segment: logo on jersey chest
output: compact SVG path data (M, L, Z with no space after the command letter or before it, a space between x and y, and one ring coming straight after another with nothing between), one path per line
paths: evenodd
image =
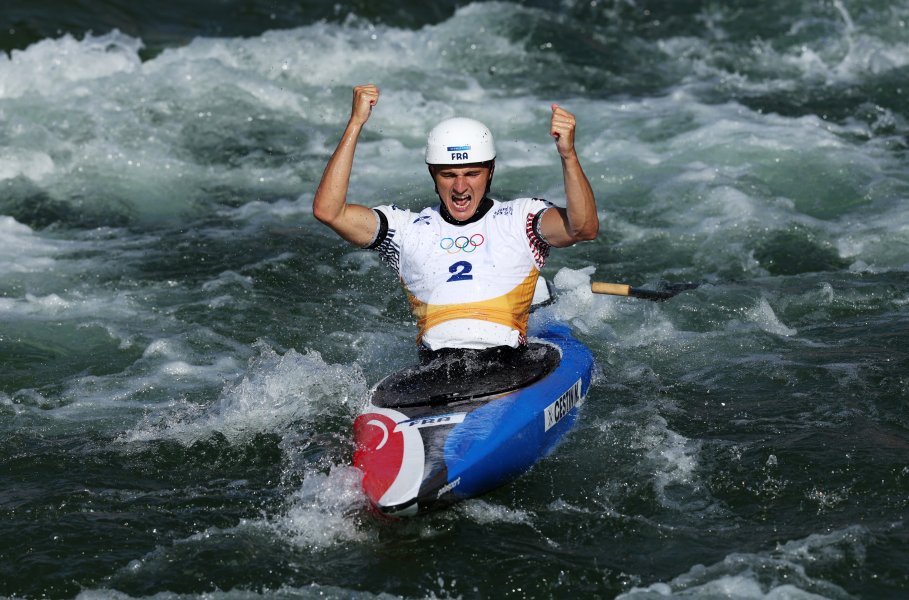
M479 247L485 243L485 238L481 233L476 233L469 236L445 237L441 238L439 246L450 254L467 253L474 253Z
M485 244L487 238L481 233L475 233L468 235L463 235L439 238L439 247L448 254L460 257L467 258ZM447 269L450 276L446 279L446 283L452 282L469 281L473 279L474 263L461 259L448 266ZM477 256L477 260L482 260Z

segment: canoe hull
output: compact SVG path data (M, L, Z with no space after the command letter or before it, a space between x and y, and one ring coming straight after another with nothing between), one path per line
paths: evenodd
M523 473L548 454L572 427L589 388L594 361L588 349L572 337L567 327L552 324L539 330L533 341L554 346L562 354L557 367L546 376L523 388L501 394L440 404L390 408L377 406L370 401L354 422L354 464L364 472L363 488L373 505L382 513L397 516L409 516L448 505L459 500L480 495L507 483Z

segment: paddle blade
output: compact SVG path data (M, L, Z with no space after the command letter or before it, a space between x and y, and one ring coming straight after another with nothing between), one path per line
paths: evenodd
M668 291L645 289L631 287L629 295L636 298L659 302L667 300L673 297L676 294Z

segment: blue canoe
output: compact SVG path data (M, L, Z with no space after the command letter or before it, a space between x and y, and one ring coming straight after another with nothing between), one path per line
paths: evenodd
M354 464L364 472L363 488L373 505L384 515L410 516L483 494L516 478L548 454L571 428L590 386L594 360L588 348L574 338L565 325L549 323L532 333L527 351L516 361L497 364L492 368L451 364L412 367L390 375L375 387L366 406L354 422Z

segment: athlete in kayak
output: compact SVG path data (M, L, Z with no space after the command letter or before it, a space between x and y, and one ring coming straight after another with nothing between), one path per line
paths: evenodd
M424 363L453 349L506 351L525 347L529 311L540 269L551 247L565 247L596 237L599 226L594 195L575 150L575 116L553 103L549 130L561 158L566 204L565 209L536 198L521 198L501 203L488 197L495 167L496 149L489 128L470 118L445 119L429 132L425 158L441 204L415 212L391 205L372 208L346 201L357 140L380 96L375 84L354 87L351 116L335 152L329 160L314 198L313 215L350 243L377 252L398 272L418 322L421 357Z

